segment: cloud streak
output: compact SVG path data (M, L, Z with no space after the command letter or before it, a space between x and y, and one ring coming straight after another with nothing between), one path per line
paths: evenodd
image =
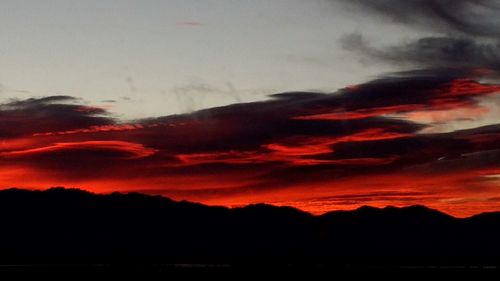
M18 158L32 157L37 155L52 154L60 152L79 151L114 151L119 153L130 154L122 159L134 159L151 156L156 152L154 149L149 149L139 144L121 141L85 141L79 142L56 143L53 145L28 149L3 152L0 153L0 157L15 159Z

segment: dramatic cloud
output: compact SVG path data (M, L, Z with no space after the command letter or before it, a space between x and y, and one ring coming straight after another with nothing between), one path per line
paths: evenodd
M500 70L499 18L500 3L486 0L379 0L337 0L357 9L360 16L377 15L410 30L419 29L423 37L387 46L381 45L360 33L345 36L341 43L349 50L378 62L397 64L405 70L381 76L363 84L349 86L331 93L293 92L274 94L264 101L244 103L235 95L231 84L225 89L210 88L200 82L172 89L190 113L133 120L123 120L112 114L109 107L89 104L71 96L56 96L11 100L0 105L0 187L45 188L53 186L77 187L98 192L139 191L214 204L234 206L260 202L294 206L317 213L334 209L354 208L364 204L376 206L422 204L460 216L499 209L500 160L500 85L498 81ZM233 96L236 104L199 110L205 95ZM200 22L177 22L181 26L201 26ZM136 90L131 79L126 79L132 91Z
M269 100L204 109L185 114L135 120L119 120L102 107L85 105L81 100L66 96L57 96L11 101L0 106L0 184L4 187L42 188L57 185L74 186L100 192L121 191L138 191L231 206L260 202L294 206L317 213L334 209L353 208L366 204L378 206L393 205L424 204L459 216L499 209L498 190L500 183L500 124L490 113L496 109L492 101L500 95L500 84L486 83L483 78L496 76L500 68L498 33L500 23L495 14L500 6L492 1L472 1L430 0L400 1L392 0L370 1L343 1L367 12L383 15L394 21L432 32L429 36L394 46L374 46L361 35L347 35L341 43L348 49L377 60L421 69L395 73L366 83L345 88L333 93L293 92L272 95ZM188 90L216 92L196 85ZM179 25L195 26L199 23L184 22Z
M454 122L454 118L478 119L488 111L477 99L496 95L500 90L500 85L477 82L480 74L462 70L442 72L434 70L400 73L330 93L297 92L276 94L268 101L236 104L196 111L192 113L129 121L114 119L105 108L82 105L80 100L60 96L13 101L0 105L2 140L0 144L0 169L0 182L3 187L18 187L41 188L58 185L75 186L101 192L134 190L215 204L236 205L258 202L294 205L313 212L321 212L329 208L348 208L367 203L381 205L393 199L393 204L421 203L460 215L471 214L471 210L491 210L498 201L488 199L496 193L500 171L497 161L499 153L500 127L494 121L488 126L459 130L427 132L436 126L435 121L426 121L427 116L449 112L462 113L439 119L440 123ZM453 202L465 202L460 209Z

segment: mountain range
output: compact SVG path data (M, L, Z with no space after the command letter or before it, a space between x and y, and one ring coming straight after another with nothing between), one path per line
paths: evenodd
M460 264L470 266L497 265L500 260L500 212L485 213L466 218L456 218L435 210L422 206L376 208L365 206L353 211L334 211L317 216L289 207L279 207L263 204L256 204L238 208L218 207L183 201L178 202L164 197L133 193L94 194L77 189L53 188L43 191L35 191L19 189L8 189L0 191L0 264L154 264L177 265L181 264L232 265L323 265L345 267L356 265L395 265L399 266L414 265L424 266Z

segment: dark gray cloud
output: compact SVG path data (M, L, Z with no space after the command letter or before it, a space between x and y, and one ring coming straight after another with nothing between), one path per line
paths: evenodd
M372 58L376 60L401 66L408 66L428 68L462 68L473 69L482 68L500 71L500 43L499 39L500 31L500 2L495 0L414 0L410 1L390 0L371 1L367 0L340 0L348 4L361 8L366 12L385 16L397 24L404 24L434 33L412 41L389 46L374 46L361 34L353 34L345 36L341 43L345 49L352 50L365 57Z
M361 55L372 59L397 65L407 65L428 68L485 68L495 70L500 70L500 43L486 43L463 37L427 37L404 43L394 46L374 47L369 41L360 34L353 34L345 36L342 40L342 44L345 49L357 52Z
M50 97L32 98L24 100L14 100L0 105L0 138L14 137L26 135L31 135L36 133L71 130L93 126L114 124L115 121L107 115L107 111L101 108L82 105L80 100L69 96L48 96Z
M498 15L500 12L500 2L493 0L412 0L408 1L394 0L339 0L351 5L355 5L362 8L369 12L374 12L387 17L394 22L419 27L424 29L447 33L454 33L459 32L463 34L475 36L494 37L500 35L500 22Z
M380 57L387 60L391 60L395 62L411 62L425 66L442 67L464 67L468 68L481 67L495 69L500 69L500 43L480 43L471 39L463 38L437 37L427 37L398 47L394 47L380 54Z

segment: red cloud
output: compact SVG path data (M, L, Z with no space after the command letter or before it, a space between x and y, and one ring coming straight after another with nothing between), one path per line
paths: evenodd
M396 113L403 112L408 112L422 109L425 107L422 105L396 105L392 106L381 107L368 109L362 109L351 111L344 111L302 116L294 117L294 119L305 120L345 120L360 119L383 115Z
M111 125L91 126L91 127L72 130L63 131L49 132L38 133L34 133L33 136L42 136L63 135L76 134L95 133L99 132L120 131L132 130L141 129L145 126L141 124L113 124ZM83 112L88 112L87 110Z
M201 110L194 113L124 122L110 117L105 108L78 105L76 100L69 97L53 97L12 102L0 107L0 186L39 188L61 185L83 188L98 192L136 190L167 195L177 199L190 199L212 204L236 205L260 202L292 205L316 213L333 209L354 208L364 204L379 206L388 205L423 204L461 216L499 208L498 192L500 168L499 124L448 133L427 133L421 130L431 126L426 119L442 122L463 117L480 117L488 110L478 105L476 98L498 92L500 86L483 84L460 77L421 77L417 76L377 80L331 94L311 93L288 93L275 95L267 101L237 104Z
M0 152L0 157L11 158L29 157L38 154L48 154L53 152L81 150L104 151L113 151L122 152L128 154L127 159L136 159L150 156L158 152L155 149L147 148L140 144L121 141L85 141L81 142L66 142L58 143L48 146L41 147L22 150L17 150L4 152Z
M455 97L473 95L482 95L496 93L500 91L500 85L494 85L482 84L476 81L464 78L466 79L456 79L450 82L445 84L442 88L434 90L437 96L450 97Z

